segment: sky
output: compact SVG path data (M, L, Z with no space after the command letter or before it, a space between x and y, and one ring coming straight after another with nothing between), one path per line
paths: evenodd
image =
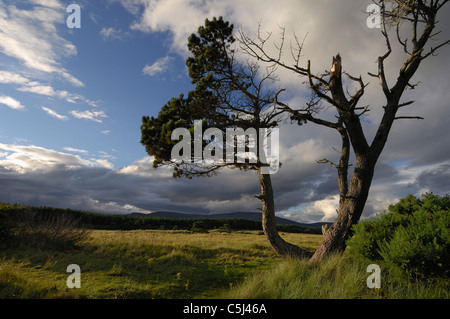
M153 168L151 158L140 143L140 128L142 115L155 116L166 102L193 88L184 62L188 56L187 39L208 18L222 16L252 38L260 27L261 34L272 34L269 51L276 53L275 45L280 41L280 26L286 29L284 59L290 59L289 45L296 37L305 39L301 62L311 61L311 68L318 73L330 68L333 55L340 53L344 70L370 83L359 105L370 105L370 113L362 119L368 140L372 138L382 113L382 91L376 80L366 74L376 72L376 59L387 50L379 28L368 28L366 8L373 1L241 0L217 1L197 0L186 1L178 0L0 0L0 201L37 206L48 206L114 213L169 211L196 213L217 213L241 211L257 211L261 204L255 197L260 191L256 173L228 169L211 178L173 179L171 168ZM439 49L439 54L424 61L413 79L418 85L415 90L405 91L404 102L412 99L416 102L402 110L400 115L421 116L425 119L396 121L385 149L379 160L363 217L370 217L408 194L419 196L427 192L443 195L450 193L450 136L448 126L450 119L450 73L450 45ZM336 160L339 137L336 132L309 124L301 126L285 121L280 128L280 159L283 165L272 177L277 215L301 222L334 221L338 198L336 170L329 165L316 163L322 158ZM287 88L282 98L295 108L301 108L309 98L301 77L279 69L277 86ZM405 58L402 48L394 45L392 54L386 62L388 83L392 85ZM437 29L442 31L431 45L450 39L449 10L449 4L442 11ZM66 12L70 3L80 6L80 28L69 28L66 20L73 12Z

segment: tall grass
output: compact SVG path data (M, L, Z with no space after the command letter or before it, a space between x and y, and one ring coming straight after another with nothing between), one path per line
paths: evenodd
M54 248L71 249L75 247L87 238L88 230L80 226L80 220L73 216L66 214L44 215L30 209L19 211L7 219L6 225L9 231L3 242L3 246L12 246L20 244L30 246L37 248Z
M325 299L334 298L358 298L363 294L365 281L367 276L362 265L355 263L349 263L344 256L333 256L328 258L319 265L313 266L307 264L307 261L291 259L283 260L275 267L269 271L261 272L249 278L240 285L222 295L224 298L261 299L294 299L317 298Z
M307 261L290 259L282 261L272 269L254 275L232 289L223 293L221 298L244 299L373 299L381 298L398 299L413 299L417 298L424 299L449 299L449 282L444 279L435 279L426 281L414 280L400 280L396 277L391 275L388 270L382 268L381 277L382 281L381 288L369 289L366 282L369 275L366 271L368 263L362 260L358 260L344 254L331 256L318 265L309 265Z

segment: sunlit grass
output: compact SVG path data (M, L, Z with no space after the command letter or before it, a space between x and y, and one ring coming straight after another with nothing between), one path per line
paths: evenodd
M212 231L205 233L194 233L182 231L141 230L129 231L91 231L81 248L66 251L40 250L22 245L12 250L6 250L1 253L0 268L0 298L203 298L214 297L221 289L228 289L240 282L257 270L266 269L280 260L271 250L264 236L255 231L241 232L229 232ZM81 269L81 289L68 289L66 285L67 276L66 267L70 264L78 264ZM319 243L321 235L286 234L289 240L299 243L305 238L305 246L311 249L314 242Z
M450 297L448 280L443 278L429 281L401 280L390 275L389 270L385 269L381 273L381 288L369 289L366 281L369 275L366 271L368 265L368 261L357 260L347 255L348 254L330 256L318 265L309 265L306 260L297 260L287 259L276 264L273 268L256 273L233 289L221 292L220 298L245 299L382 299L446 299Z
M79 248L68 250L45 249L22 244L18 247L0 250L0 298L91 298L95 299L134 298L245 298L396 298L449 298L449 280L438 280L426 282L404 281L395 281L386 269L382 267L382 289L368 289L366 283L368 261L355 260L347 254L330 257L319 265L312 266L303 261L280 258L272 251L264 235L257 231L193 233L186 231L150 230L118 231L93 230ZM321 241L322 235L282 233L285 239L306 249L314 250ZM65 272L68 264L78 264L81 269L81 289L68 289L66 283L69 274Z

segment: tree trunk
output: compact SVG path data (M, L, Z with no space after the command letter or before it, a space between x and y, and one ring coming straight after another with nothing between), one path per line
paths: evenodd
M374 172L375 160L367 155L365 156L357 156L355 168L347 194L340 200L338 216L337 219L329 229L327 230L321 243L309 261L311 263L315 263L319 262L326 256L334 252L343 252L346 247L345 243L351 232L351 228L361 217L368 195Z
M261 195L257 197L261 200L262 206L262 225L264 233L274 251L279 255L283 257L308 258L313 254L294 245L289 243L282 239L278 233L276 226L275 212L273 192L270 175L268 174L262 174L260 170L258 170L261 189Z

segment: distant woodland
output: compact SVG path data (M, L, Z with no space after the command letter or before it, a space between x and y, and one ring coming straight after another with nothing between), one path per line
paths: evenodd
M8 232L12 225L21 220L27 219L44 220L50 220L61 216L65 216L75 220L80 227L92 229L115 230L159 229L175 230L204 231L211 229L222 229L223 231L242 230L262 230L262 225L261 221L257 221L237 218L211 219L179 218L170 218L141 216L137 217L130 215L108 214L96 213L77 210L48 207L32 207L16 204L12 204L0 203L0 234ZM321 233L321 227L305 227L297 225L276 225L279 231L287 232L317 234Z

